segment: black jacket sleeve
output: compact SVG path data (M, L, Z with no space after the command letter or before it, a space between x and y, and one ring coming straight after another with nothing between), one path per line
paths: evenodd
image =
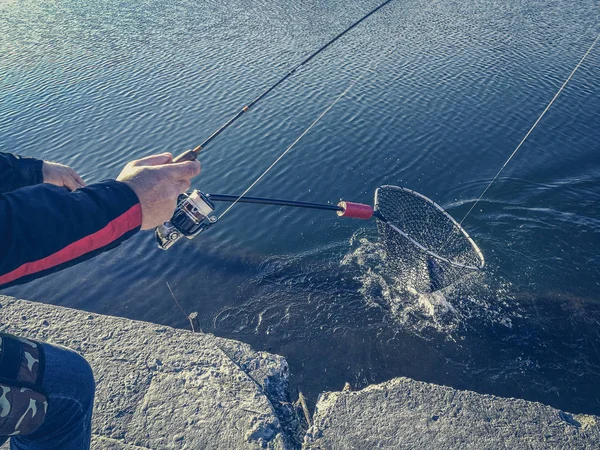
M35 185L43 182L42 166L43 162L42 160L5 153L0 153L0 194L12 191L22 187Z
M135 234L140 229L142 214L137 196L126 184L112 180L94 184L70 192L66 189L47 184L40 184L15 190L0 196L0 288L22 283L75 264L113 247Z

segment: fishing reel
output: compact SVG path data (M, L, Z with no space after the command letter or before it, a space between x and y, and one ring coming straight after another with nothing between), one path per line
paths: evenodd
M164 250L168 249L176 242L184 236L188 239L192 239L205 230L217 222L217 217L210 214L214 211L215 207L206 194L198 190L195 190L188 194L186 193L179 195L177 207L171 219L155 229L155 237L159 247Z

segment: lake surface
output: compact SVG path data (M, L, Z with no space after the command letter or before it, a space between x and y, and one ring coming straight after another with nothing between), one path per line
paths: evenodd
M527 142L463 225L480 246L488 262L486 273L435 295L419 296L403 292L383 277L375 223L341 219L331 213L239 204L211 230L192 241L180 242L166 253L156 248L152 232L142 232L111 252L51 276L3 292L22 298L186 328L186 314L197 310L203 330L285 356L290 363L292 388L302 390L313 403L320 391L341 389L347 380L356 388L400 376L481 392L540 401L569 411L600 414L600 208L600 50L597 46ZM253 190L251 195L333 203L342 199L372 204L374 189L383 184L401 185L426 194L461 219L527 131L600 31L600 7L597 1L466 1L396 0L327 50L223 134L202 155L203 172L192 185L209 193L240 194L367 66L378 63ZM379 3L371 0L343 1L134 1L23 1L0 2L0 149L70 164L89 182L116 177L128 160L168 150L176 154L196 145L293 65ZM173 302L167 281L183 310Z

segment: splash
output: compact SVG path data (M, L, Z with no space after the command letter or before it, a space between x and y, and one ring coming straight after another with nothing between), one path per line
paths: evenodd
M410 271L399 274L392 274L386 268L386 254L384 246L357 232L350 240L351 251L342 258L340 265L355 269L355 277L360 286L359 291L367 305L385 309L394 322L401 327L423 337L444 334L447 339L454 340L464 331L484 322L512 328L512 318L518 314L508 294L508 285L480 273L475 273L442 290L427 294L420 293L413 287L417 274Z

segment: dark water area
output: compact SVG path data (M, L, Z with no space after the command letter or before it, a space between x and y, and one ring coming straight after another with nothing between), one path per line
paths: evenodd
M538 401L576 413L600 413L600 262L596 254L600 243L600 48L596 48L509 166L463 224L486 256L487 272L429 297L403 292L382 275L383 260L374 224L342 219L331 213L245 205L236 206L216 227L192 241L180 242L166 253L156 248L152 234L144 231L112 251L75 267L2 293L37 301L186 328L187 320L170 297L167 281L185 312L198 311L203 330L285 356L290 364L292 388L302 390L313 403L320 391L341 389L347 380L356 388L400 376L481 392ZM204 170L193 186L208 193L240 194L368 64L379 63L252 191L252 195L334 203L342 199L372 204L375 188L386 183L408 187L432 198L458 219L463 216L557 91L600 30L599 1L396 1L330 48L214 142L201 157ZM0 149L71 164L89 182L116 177L128 160L163 151L179 152L194 146L303 57L376 5L378 1L114 1L59 0L50 2L8 1L0 3Z

